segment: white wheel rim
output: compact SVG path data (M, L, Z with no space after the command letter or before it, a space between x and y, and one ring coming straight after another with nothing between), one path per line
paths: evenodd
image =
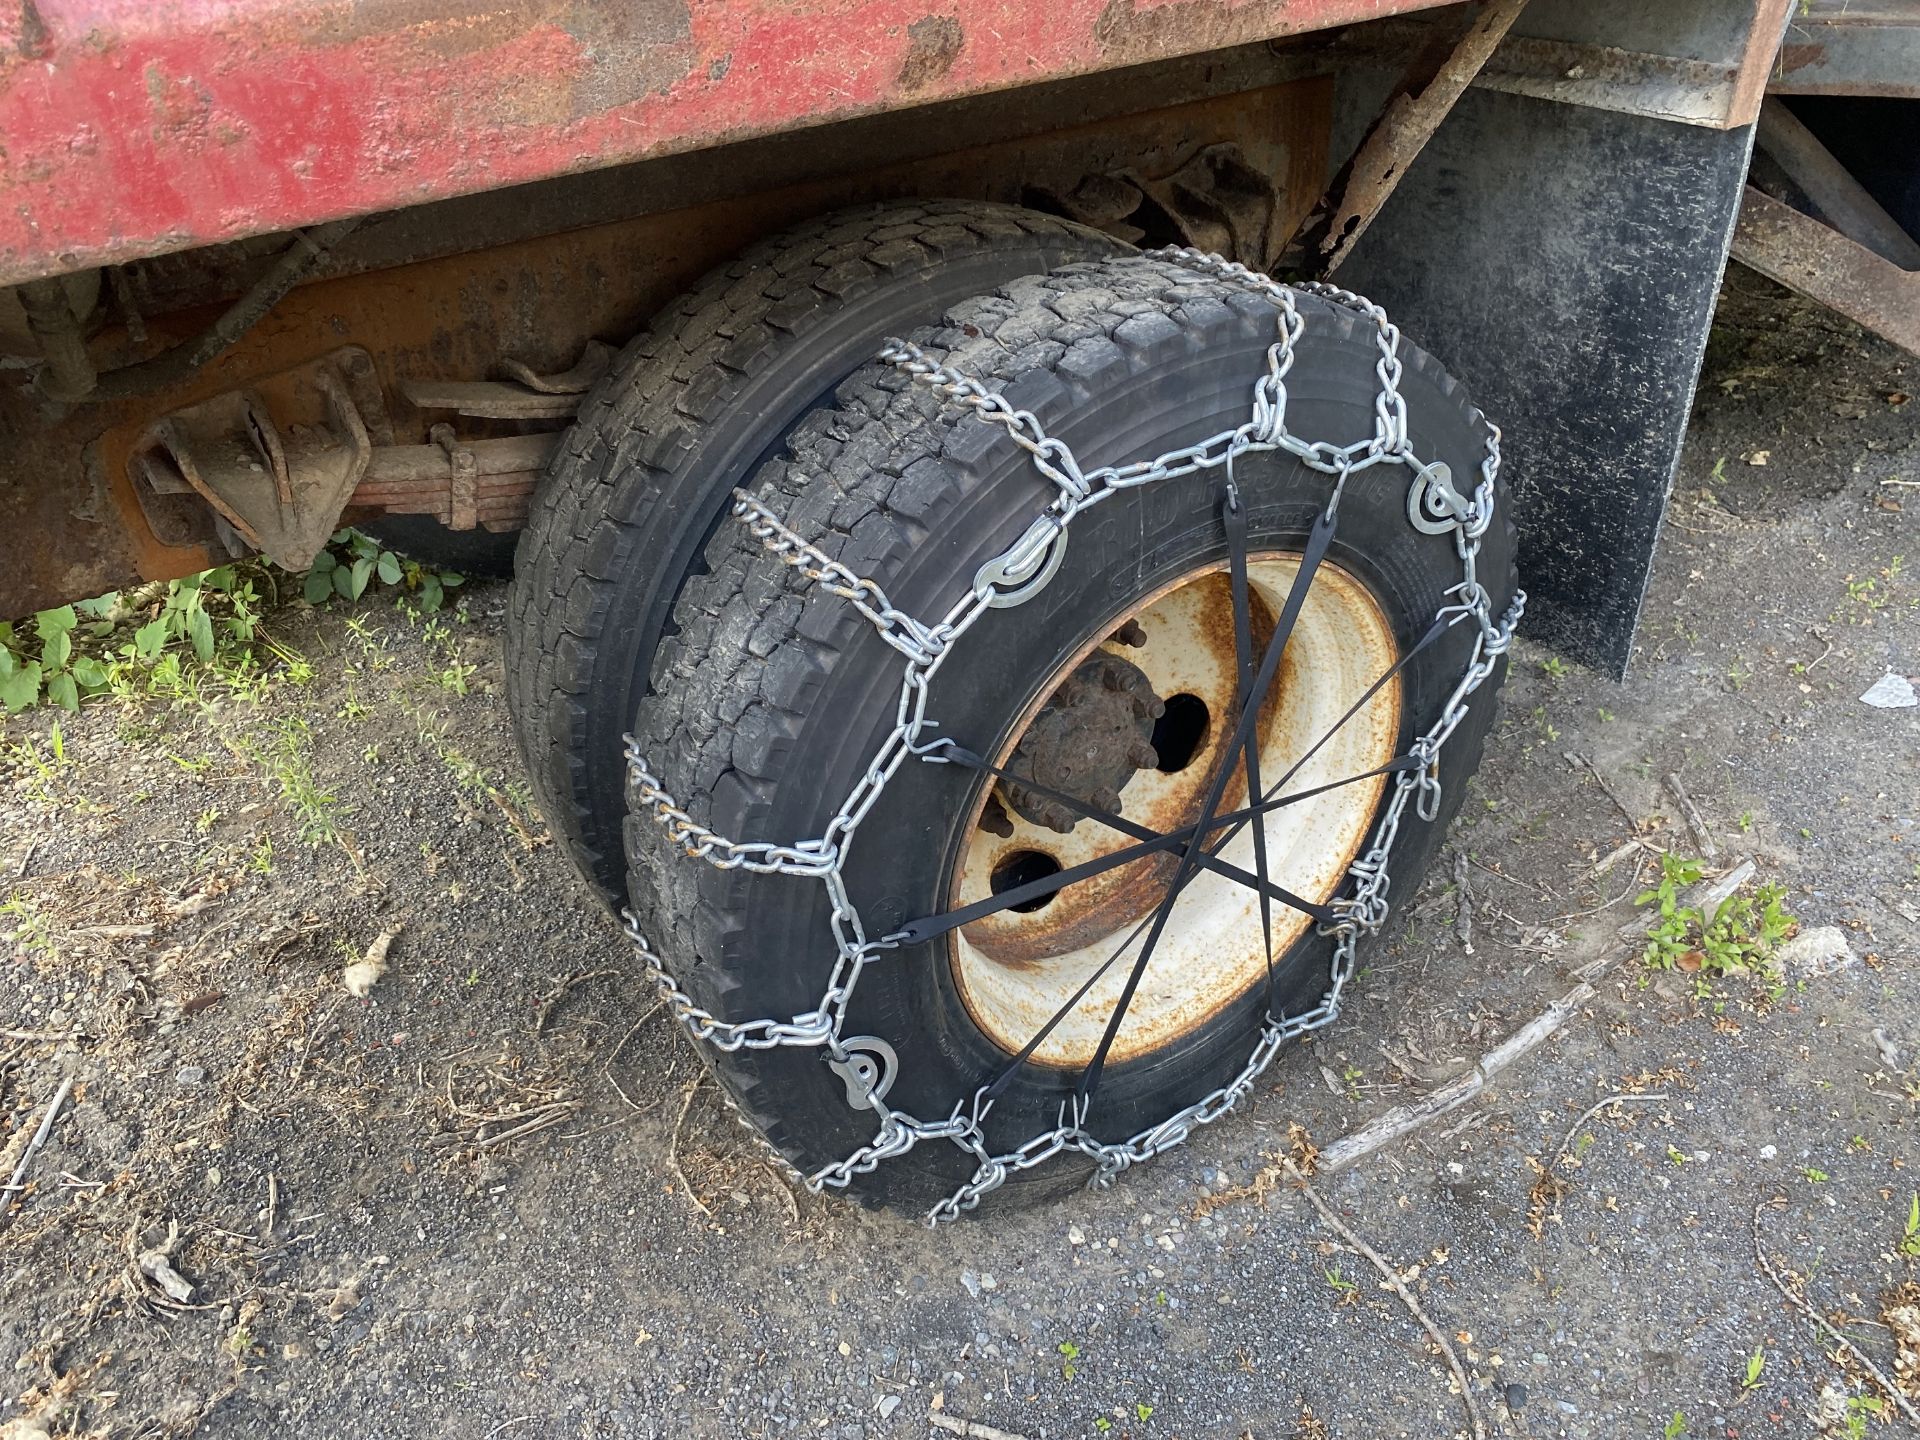
M1338 721L1399 658L1392 630L1371 591L1350 573L1327 561L1316 573L1258 724L1261 781L1269 789L1298 764L1283 793L1297 792L1376 769L1394 759L1402 701L1397 674L1337 730ZM952 972L972 1020L998 1047L1017 1054L1053 1019L1161 899L1179 861L1174 853L1140 859L1062 890L1032 912L1004 910L954 932L949 941ZM1180 771L1138 770L1121 790L1123 817L1162 832L1193 821L1232 725L1234 632L1229 579L1223 564L1191 573L1158 591L1128 617L1146 634L1143 646L1097 640L1059 667L994 762L1007 767L1021 736L1056 688L1097 648L1110 649L1145 673L1159 697L1192 696L1206 707L1206 736ZM1257 892L1229 877L1202 871L1182 890L1109 1053L1114 1063L1137 1058L1180 1041L1267 977L1267 956ZM1331 899L1366 839L1388 777L1379 775L1262 816L1271 882L1319 904ZM993 895L995 875L1032 874L1032 866L1068 868L1133 843L1133 838L1087 818L1063 836L1005 807L1014 834L1005 838L981 829L984 793L952 881L953 906ZM1079 1069L1093 1060L1144 937L1143 929L1031 1054L1036 1064ZM1256 651L1263 646L1299 566L1296 554L1267 552L1249 557ZM1273 956L1278 960L1312 921L1278 902L1272 908ZM1248 825L1222 848L1219 857L1250 872L1255 866L1253 830ZM1236 767L1219 810L1248 805L1245 771Z

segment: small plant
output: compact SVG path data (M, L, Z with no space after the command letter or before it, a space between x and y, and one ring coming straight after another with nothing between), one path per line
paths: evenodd
M1327 1284L1344 1299L1351 1296L1357 1292L1357 1284L1344 1276L1337 1265L1326 1269L1323 1273Z
M1849 1396L1846 1402L1842 1433L1844 1440L1866 1440L1868 1418L1879 1418L1884 1412L1884 1401L1876 1396L1862 1394Z
M94 657L75 652L75 632L81 628L83 608L94 617L91 623L111 631L113 623L103 617L119 599L116 594L78 605L66 605L37 613L32 619L33 639L18 633L14 625L0 622L0 703L10 712L21 711L45 700L77 713L82 696L106 688L109 679L105 667Z
M1920 1190L1912 1194L1903 1234L1897 1245L1897 1253L1910 1260L1920 1259Z
M0 920L13 921L11 928L0 932L0 937L20 946L27 951L53 956L58 955L58 947L54 939L51 922L31 900L20 896L15 896L0 904Z
M1766 883L1751 894L1737 893L1720 902L1710 917L1697 906L1681 904L1681 891L1702 879L1703 863L1670 854L1662 856L1659 884L1636 897L1636 906L1656 905L1656 913L1648 930L1644 961L1653 968L1711 975L1752 974L1774 979L1773 956L1781 942L1797 931L1798 923L1784 908L1785 887Z
M469 680L477 670L477 665L454 660L445 669L434 672L434 679L442 688L460 696L466 696L469 692Z
M1077 1372L1076 1362L1081 1354L1079 1347L1073 1342L1069 1340L1060 1342L1056 1349L1063 1358L1061 1369L1063 1380L1073 1380Z
M1671 1163L1677 1166L1686 1164L1688 1156L1670 1143L1666 1146L1666 1156Z
M1811 1184L1825 1184L1831 1179L1827 1172L1811 1166L1806 1166L1801 1169L1802 1176Z
M30 636L19 625L0 623L0 706L15 712L46 701L76 712L83 699L104 693L131 698L143 679L148 692L178 700L199 701L199 678L182 666L179 652L185 650L243 697L260 698L266 683L252 652L261 611L256 581L270 576L264 564L227 565L149 588L133 601L116 592L32 616ZM268 643L283 659L289 654ZM130 632L121 628L138 620Z
M1136 1402L1134 1408L1135 1419L1143 1424L1150 1418L1153 1412L1153 1407L1143 1402Z
M1550 678L1557 681L1564 678L1569 672L1569 668L1564 660L1557 656L1550 656L1541 662L1540 669Z
M380 546L375 539L350 528L335 533L326 547L316 557L303 582L303 594L309 603L318 607L336 597L352 601L361 598L376 577L383 585L403 590L403 602L409 597L416 597L421 611L438 611L445 603L445 592L464 583L464 577L452 571L438 571Z
M1764 1347L1756 1347L1755 1351L1746 1358L1744 1375L1741 1384L1743 1390L1750 1391L1755 1389L1760 1385L1766 1362Z
M311 768L310 726L303 719L290 715L268 729L263 740L238 742L237 747L263 768L279 788L281 797L297 820L301 839L311 847L337 842L341 837L334 818L335 796L318 785Z
M1688 1434L1687 1422L1683 1411L1676 1410L1663 1429L1662 1434L1663 1440L1679 1440Z

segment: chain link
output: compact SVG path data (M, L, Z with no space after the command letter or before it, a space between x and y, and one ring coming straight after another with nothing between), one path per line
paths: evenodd
M625 748L634 797L685 854L721 868L819 878L828 888L836 958L818 1009L784 1020L725 1021L695 1003L670 973L629 911L626 929L661 999L694 1039L728 1052L789 1046L821 1049L826 1059L846 1067L852 1055L842 1037L849 1004L866 967L901 944L894 936L869 938L840 876L846 846L894 773L910 756L938 762L926 708L929 685L953 647L990 606L1029 582L1049 545L1059 545L1077 515L1119 491L1230 465L1239 455L1280 450L1331 478L1328 514L1354 476L1380 465L1401 465L1416 484L1427 474L1408 437L1398 331L1378 305L1324 283L1289 287L1223 258L1184 248L1158 252L1163 259L1262 296L1276 309L1276 332L1243 425L1147 460L1089 470L1031 414L903 340L886 341L879 358L989 423L1000 424L1057 493L1010 550L988 565L945 615L930 623L897 609L877 582L856 574L796 533L756 497L740 493L731 513L766 550L853 606L906 661L893 728L821 836L790 845L733 841L696 822L659 783L631 735ZM1229 1082L1125 1142L1102 1142L1087 1130L1087 1102L1065 1102L1053 1127L1002 1153L989 1150L984 1129L993 1104L984 1089L959 1101L945 1119L925 1121L889 1107L879 1092L861 1098L878 1120L873 1140L805 1179L814 1191L843 1187L925 1142L949 1141L973 1159L973 1175L928 1213L929 1224L959 1217L1016 1174L1072 1152L1094 1161L1097 1186L1173 1147L1238 1106L1285 1043L1334 1021L1355 968L1359 941L1379 931L1389 912L1389 859L1409 806L1426 822L1440 813L1440 753L1511 644L1526 598L1520 591L1497 618L1475 571L1480 542L1493 519L1501 434L1490 423L1477 485L1452 530L1463 575L1435 620L1476 626L1470 658L1434 723L1409 747L1419 766L1399 771L1368 848L1347 867L1351 892L1329 903L1334 918L1319 929L1333 940L1327 988L1313 1010L1265 1024L1245 1064ZM1345 445L1305 439L1288 430L1288 377L1306 324L1294 298L1306 292L1353 312L1373 327L1377 351L1373 435Z

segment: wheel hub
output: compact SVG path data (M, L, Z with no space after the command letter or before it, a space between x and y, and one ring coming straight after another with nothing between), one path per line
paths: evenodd
M1249 804L1248 773L1228 747L1237 723L1236 621L1226 566L1214 562L1143 595L1131 615L1064 663L992 763L1164 835L1194 822L1208 790L1223 777L1219 811ZM1318 904L1333 896L1363 843L1388 780L1382 775L1345 784L1390 760L1401 728L1395 635L1376 599L1359 579L1328 560L1309 591L1254 728L1262 785L1313 796L1261 817L1267 863L1273 882ZM1153 914L1180 866L1178 853L1152 853L964 926L950 937L954 978L973 1021L1009 1054L1020 1053L1048 1027L1028 1057L1034 1065L1082 1067L1097 1053ZM1173 1045L1267 976L1267 934L1278 957L1306 932L1308 916L1283 905L1266 921L1251 887L1204 869L1181 889L1107 1055L1118 1063ZM978 801L974 833L958 858L951 895L964 904L1097 860L1139 837L1059 806L1004 781ZM1256 653L1265 645L1297 575L1297 555L1257 551L1249 557L1251 639ZM1256 865L1251 832L1239 827L1217 841L1219 859L1250 872Z
M1049 789L1082 797L1097 808L1118 814L1122 806L1121 791L1139 770L1156 768L1160 759L1151 742L1155 723L1167 710L1144 671L1112 651L1098 650L1080 664L1050 698L1023 737L1007 767ZM999 788L1005 804L1025 819L1061 834L1070 834L1081 817L1077 811L1026 786L1004 781Z

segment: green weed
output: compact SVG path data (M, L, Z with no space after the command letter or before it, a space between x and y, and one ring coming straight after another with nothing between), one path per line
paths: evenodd
M1715 976L1750 974L1777 982L1775 955L1780 943L1796 931L1798 922L1784 909L1785 887L1766 883L1750 894L1739 892L1720 902L1711 916L1680 901L1681 892L1699 881L1705 872L1702 862L1670 854L1662 856L1659 883L1635 898L1637 907L1656 906L1642 959L1652 968Z
M453 571L440 571L381 547L375 539L349 527L336 532L303 578L303 595L315 607L336 598L359 600L376 578L382 585L400 590L403 603L408 597L417 599L420 610L435 612L446 603L446 591L464 584L464 577Z

